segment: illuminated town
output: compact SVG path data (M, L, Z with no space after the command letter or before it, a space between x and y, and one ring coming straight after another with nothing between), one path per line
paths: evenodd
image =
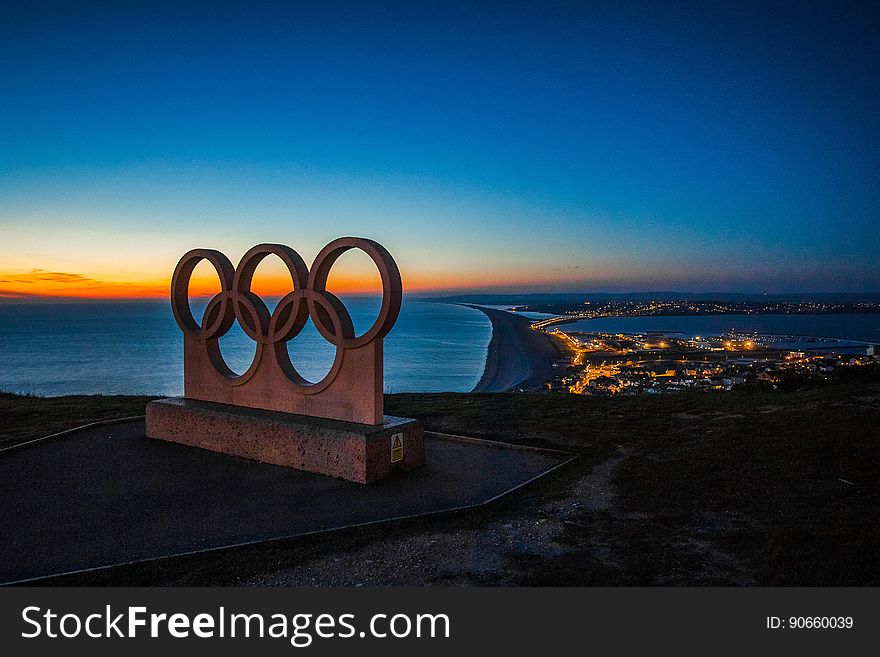
M781 314L871 314L880 313L880 303L827 303L811 301L799 302L775 302L769 303L751 302L701 301L691 300L651 301L617 300L597 301L586 300L577 304L567 303L537 304L512 307L511 312L547 313L555 316L540 320L535 327L540 328L586 319L616 316L682 316L727 314L736 315Z
M853 347L835 351L836 339L812 339L814 350L786 350L783 345L792 343L798 336L774 336L734 333L705 337L701 336L685 337L667 334L615 334L596 332L564 332L557 327L549 328L547 321L538 321L532 325L535 330L544 330L560 339L568 355L555 364L556 375L547 385L549 390L577 394L602 396L671 393L687 390L723 391L743 386L772 389L796 388L824 382L836 376L841 369L880 364L873 345L860 347L860 353L840 353Z

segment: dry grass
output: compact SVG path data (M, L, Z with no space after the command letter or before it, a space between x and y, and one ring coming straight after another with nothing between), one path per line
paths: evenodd
M24 396L7 393L0 393L0 448L9 446L92 422L102 420L139 415L143 415L146 404L156 397L136 396L102 396L98 395L50 397Z
M476 570L467 561L432 575L429 567L420 583L497 584L663 584L880 585L880 571L875 558L880 542L880 372L862 368L835 385L788 393L750 391L653 397L594 399L563 395L481 394L401 394L387 397L386 413L422 418L430 429L579 451L583 455L577 464L533 489L486 510L461 516L366 530L130 568L71 581L78 583L199 584L274 581L275 573L333 555L345 556L375 549L380 553L387 541L401 541L417 550L440 532L449 536L492 536L500 526L535 526L543 522L561 529L540 539L554 549L538 554L534 549L505 551L496 570ZM2 395L2 439L6 444L93 420L140 413L149 398L111 397L24 398Z

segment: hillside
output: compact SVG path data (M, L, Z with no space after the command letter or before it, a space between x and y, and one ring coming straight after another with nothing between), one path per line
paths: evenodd
M502 585L703 584L764 585L879 585L880 571L875 559L880 523L880 375L867 369L860 378L827 387L788 393L739 392L652 397L594 399L565 395L465 394L407 394L387 396L386 413L422 418L430 429L577 451L581 458L554 477L486 509L464 514L183 558L69 578L65 583L126 584ZM147 397L67 397L47 399L2 395L0 439L6 445L97 419L140 414Z

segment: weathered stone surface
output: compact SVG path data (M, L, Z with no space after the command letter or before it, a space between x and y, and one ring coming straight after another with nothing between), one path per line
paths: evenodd
M369 483L387 476L394 471L413 468L424 464L424 444L422 423L416 420L386 416L381 424L370 425L247 408L183 398L168 398L151 402L146 408L146 430L148 437L173 442L362 483ZM396 462L392 462L392 443L398 434L402 442L402 454L394 452Z
M317 256L310 271L296 251L281 244L259 244L248 251L235 269L226 256L213 249L194 249L183 255L173 274L171 288L172 311L184 337L184 393L187 398L376 425L383 424L383 338L391 330L399 314L403 291L400 273L392 256L380 244L365 238L343 237L330 242ZM354 324L343 302L326 289L328 276L335 261L348 250L360 249L375 262L382 282L382 301L376 320L362 335L355 335ZM310 317L320 335L336 348L334 362L323 380L311 383L298 373L285 345L300 333ZM256 268L266 257L275 255L286 265L292 280L292 291L279 300L271 314L263 300L250 289ZM189 282L196 265L204 259L213 265L221 282L221 291L208 302L201 325L193 317L188 298ZM254 360L245 372L236 375L225 363L218 340L229 331L235 321L256 344Z
M424 464L423 428L418 421L383 415L383 340L398 318L403 293L400 273L391 255L379 244L366 238L342 237L331 242L320 251L310 270L297 252L282 244L259 244L248 251L235 268L226 256L213 249L193 249L182 256L171 279L171 302L174 316L184 335L184 398L160 400L148 405L146 415L147 436L362 483L376 481L395 471ZM328 275L337 258L351 249L360 249L376 263L382 283L382 303L374 323L362 335L355 335L353 322L343 302L327 290ZM337 348L332 367L321 381L311 382L302 377L291 360L286 344L300 333L310 318L322 337ZM292 291L279 300L273 311L250 289L257 266L269 255L279 257L291 275ZM199 325L189 305L189 282L197 264L206 259L217 271L222 290L209 301ZM256 344L255 358L245 372L236 375L226 364L218 342L236 322Z

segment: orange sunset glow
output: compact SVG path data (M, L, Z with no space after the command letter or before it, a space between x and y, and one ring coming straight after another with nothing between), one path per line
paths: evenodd
M26 272L0 272L0 298L65 298L78 299L143 299L168 297L170 288L170 273L165 279L123 281L95 278L80 274L34 269ZM343 275L331 276L327 288L338 294L356 294L378 292L382 286L368 277L347 277ZM266 296L282 296L292 289L290 276L280 275L255 279L252 289L257 293ZM196 297L211 296L217 293L220 288L218 277L209 275L193 276L190 285L190 296Z
M0 270L0 299L115 299L163 299L168 297L174 262L162 262L153 266L143 263L136 272L121 272L107 265L96 271L70 272L55 268ZM514 285L525 286L534 281L537 274L557 285L577 285L577 280L569 271L537 271L533 268L516 271L463 268L450 271L434 264L425 263L422 267L402 268L404 289L411 293L450 292L472 289L491 289ZM339 295L373 294L381 291L381 281L372 261L360 253L347 253L333 268L328 279L328 290ZM280 297L293 289L291 277L280 261L271 258L261 263L253 280L252 291L267 297ZM192 297L210 297L220 290L219 278L207 262L202 262L196 267L190 282L189 290ZM612 275L601 266L588 270L595 280L610 280Z
M7 299L155 299L167 298L170 290L171 270L164 276L125 278L97 273L74 273L35 268L30 270L0 271L0 298ZM516 278L508 272L463 271L449 272L416 271L404 276L404 288L409 292L437 292L498 286L506 284L528 281L528 273ZM327 289L336 294L345 295L377 293L381 291L381 282L377 272L343 270L330 272ZM261 264L252 286L253 291L262 296L273 297L283 296L293 288L290 276L280 265L270 272ZM200 263L190 282L189 290L192 297L210 297L220 290L219 280L208 263Z
M0 298L38 298L42 297L87 298L146 298L167 296L169 281L158 280L148 281L130 281L93 278L85 274L52 271L41 269L33 269L29 271L0 271Z

